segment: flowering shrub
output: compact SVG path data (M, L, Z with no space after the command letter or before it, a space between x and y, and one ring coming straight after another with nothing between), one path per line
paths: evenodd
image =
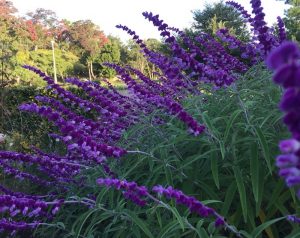
M183 237L223 237L230 234L239 237L259 237L265 229L269 238L300 231L296 228L286 231L270 229L270 225L282 221L280 228L286 225L287 220L297 222L299 218L288 211L298 203L292 191L286 191L274 173L273 158L276 154L276 144L280 137L286 136L286 131L280 122L280 115L276 106L280 96L280 89L270 82L270 74L263 65L263 60L269 56L268 65L277 70L273 80L287 88L281 107L287 114L285 122L293 133L294 140L280 142L282 152L291 154L279 156L276 162L289 186L299 186L298 156L299 147L299 118L297 109L299 69L298 65L299 51L295 45L285 42L285 34L282 20L278 20L279 36L266 26L260 0L251 0L254 18L235 2L227 2L239 10L252 26L253 40L247 43L239 41L225 29L220 29L215 38L203 33L191 40L184 32L169 26L151 12L144 12L143 16L157 27L169 48L171 55L167 56L149 50L137 34L126 26L117 26L130 34L140 47L145 57L158 68L157 80L153 81L135 69L110 63L104 64L116 71L120 78L127 86L128 96L122 95L108 83L108 87L103 87L93 81L84 82L74 78L69 78L65 81L83 91L82 97L54 83L53 79L35 67L23 66L40 76L48 85L49 96L35 96L35 102L22 104L19 109L28 114L37 114L53 124L57 128L48 135L61 147L59 151L45 151L32 145L31 153L0 151L0 169L5 178L0 188L0 213L4 216L0 220L0 229L7 234L35 228L38 236L47 236L47 227L55 227L56 236L93 237L177 237L179 228ZM9 178L17 182L17 186L11 186ZM230 53L233 49L239 53L234 56ZM122 195L113 191L122 190ZM161 208L167 209L162 214Z

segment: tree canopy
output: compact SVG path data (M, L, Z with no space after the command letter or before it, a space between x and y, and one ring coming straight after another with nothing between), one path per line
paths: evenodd
M194 31L207 33L213 35L218 28L223 28L225 27L231 30L231 32L235 34L238 38L245 40L249 37L249 33L243 19L237 11L231 7L222 2L211 4L206 4L203 10L197 10L193 11L194 19L193 27L192 27Z
M299 43L300 41L300 0L287 0L286 3L287 4L291 5L291 7L287 10L285 12L284 22L286 26L288 35L290 39L293 39L298 41Z

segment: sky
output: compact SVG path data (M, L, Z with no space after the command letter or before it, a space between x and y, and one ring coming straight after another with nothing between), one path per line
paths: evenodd
M38 8L42 8L49 9L55 12L59 18L73 21L90 19L100 27L106 35L111 34L120 38L124 41L129 39L128 35L121 30L114 27L118 24L126 25L138 33L142 39L149 38L155 38L159 39L159 34L152 24L143 18L142 11L151 11L156 14L159 14L161 18L170 26L176 27L180 29L191 26L193 19L192 11L198 9L203 9L206 3L216 2L219 0L212 0L208 1L202 0L82 0L11 0L18 10L20 15L24 15L28 12L33 11ZM277 16L283 16L286 6L283 2L274 0L262 0L266 15L266 20L270 25L275 22ZM240 3L251 13L250 0L237 0L236 2Z

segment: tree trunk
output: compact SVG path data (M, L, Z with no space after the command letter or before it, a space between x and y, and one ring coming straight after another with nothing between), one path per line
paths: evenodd
M97 79L96 78L93 71L93 61L91 61L90 64L91 71L91 75L93 79Z
M88 62L88 70L89 76L89 80L92 81L92 78L90 66L90 62Z

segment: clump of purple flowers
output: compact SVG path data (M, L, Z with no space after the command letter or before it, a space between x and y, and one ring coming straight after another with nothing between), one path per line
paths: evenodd
M241 13L241 14L245 19L246 23L247 22L251 25L251 29L253 34L253 42L256 47L255 47L260 53L263 58L266 58L270 51L286 40L286 34L284 28L284 24L280 17L278 17L278 26L279 32L278 36L274 35L273 30L267 26L265 19L265 14L261 5L261 0L251 0L250 3L251 3L253 16L246 11L241 5L233 1L227 1L226 3L234 8Z
M292 134L292 138L290 139L281 141L279 145L280 149L283 154L278 156L276 164L280 169L279 174L285 179L286 183L289 187L294 187L298 190L297 194L300 199L300 102L300 48L296 43L290 42L285 42L270 54L267 61L268 66L275 71L273 78L274 82L282 86L285 90L280 105L281 110L285 113L284 122Z
M51 220L63 205L78 202L62 199L62 194L69 192L69 186L84 186L86 181L83 172L97 166L105 177L97 179L97 184L122 191L125 198L142 207L156 203L162 203L162 197L175 200L176 204L186 206L191 213L195 213L202 217L214 217L216 227L223 226L231 230L224 218L213 209L206 206L195 198L172 187L155 186L150 190L133 182L118 179L118 174L110 165L111 160L119 162L120 158L129 153L129 148L120 148L118 143L127 129L141 122L141 115L148 116L159 109L163 115L154 119L154 126L164 123L170 115L181 121L192 135L198 136L206 132L205 127L183 108L182 102L192 95L201 96L203 83L215 87L227 87L232 84L253 65L265 58L269 51L283 43L280 47L272 52L268 60L270 68L276 70L274 81L287 89L280 106L286 114L284 121L292 132L293 138L279 143L283 154L277 158L277 165L280 169L280 175L284 177L288 185L299 188L300 182L300 109L299 105L300 95L300 68L299 64L300 50L294 43L285 43L286 37L283 21L278 17L279 36L275 36L266 24L260 0L251 0L254 16L252 17L242 6L231 1L229 4L239 10L252 27L254 38L252 42L245 43L232 36L227 29L221 29L214 38L206 34L201 34L191 40L185 33L165 23L158 16L146 11L142 15L156 26L170 51L168 56L149 50L146 45L134 31L123 25L116 26L127 32L140 47L143 54L157 69L156 80L152 80L141 72L128 66L123 67L110 63L104 64L115 70L120 78L127 85L128 95L124 96L107 82L108 88L96 83L72 78L65 79L68 83L83 91L84 97L80 97L54 82L52 78L33 66L24 66L24 68L33 71L46 81L51 97L37 96L34 103L25 103L18 108L24 112L39 115L53 124L56 130L48 135L64 146L65 154L47 153L38 148L32 147L31 153L22 153L11 151L0 151L0 172L17 180L21 183L25 180L31 184L53 192L43 195L25 194L21 192L12 191L7 187L0 185L0 213L3 218L0 221L0 230L13 231L37 227L44 220ZM95 205L95 199L80 202L90 207ZM241 53L237 56L232 55L230 51L238 49ZM299 218L290 216L290 220Z

